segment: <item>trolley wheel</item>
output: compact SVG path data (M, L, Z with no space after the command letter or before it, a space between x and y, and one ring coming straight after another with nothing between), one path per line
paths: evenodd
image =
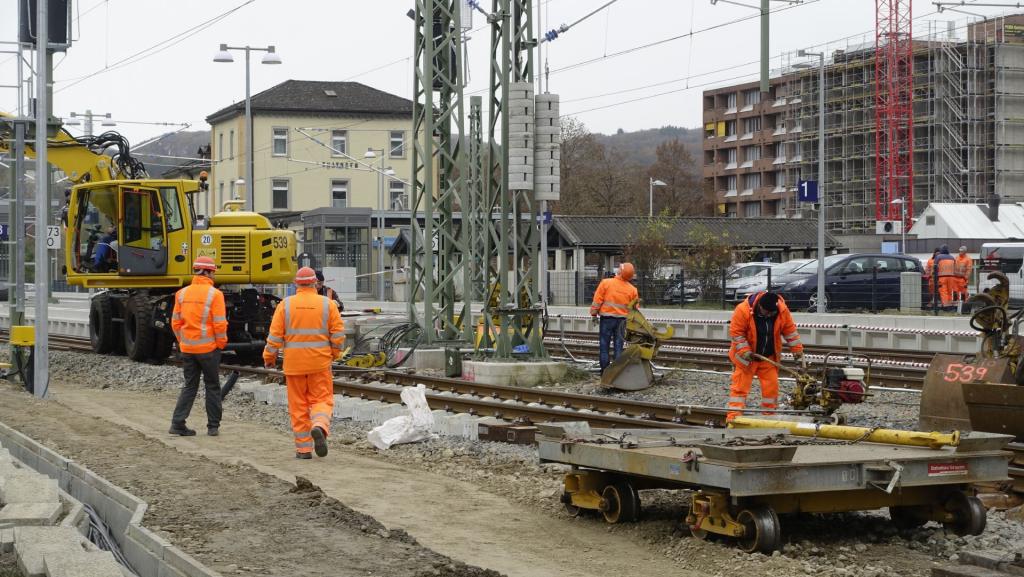
M762 506L741 510L735 520L745 528L745 535L739 538L740 547L747 553L760 552L766 554L770 554L781 547L781 526L777 515L771 507Z
M974 496L970 496L962 492L957 492L952 495L946 504L946 509L954 515L954 520L944 525L958 536L975 535L980 535L985 529L987 522L987 515L986 510L979 499Z
M928 517L921 507L915 506L894 506L888 507L889 517L893 524L900 530L908 530L917 528L923 525L928 521Z
M125 305L125 316L123 326L124 347L128 357L135 361L148 361L152 356L157 335L157 331L152 325L153 310L146 295L140 293L130 296Z
M601 495L606 505L602 513L607 523L634 522L639 518L640 502L637 491L627 482L621 481L605 487Z
M571 499L571 495L567 492L563 494L562 499L561 499L566 512L572 517L575 518L580 516L583 510L582 508L572 504Z

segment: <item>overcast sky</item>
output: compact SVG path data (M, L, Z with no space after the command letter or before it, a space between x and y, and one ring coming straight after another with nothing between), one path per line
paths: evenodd
M54 108L59 117L75 112L111 113L120 123L117 129L136 144L169 128L128 122L188 122L195 129L208 129L204 116L244 97L244 65L241 53L232 64L214 63L211 59L222 41L231 45L276 46L284 64L260 65L258 53L251 68L253 94L288 79L358 81L411 99L413 26L406 14L414 2L401 0L74 0L76 42L65 56L57 56ZM755 10L706 0L619 0L546 45L543 56L551 70L550 91L562 95L562 113L577 115L594 132L633 130L671 125L695 127L701 124L701 91L707 87L757 79L759 29ZM772 68L777 68L793 50L833 41L832 48L850 43L873 42L874 0L808 0L787 10L784 2L773 2L771 40ZM487 90L490 37L481 14L475 13L469 47L470 77L466 96ZM573 22L605 4L608 0L541 0L540 14L545 29ZM920 0L915 4L914 36L946 28L945 20L965 20L965 14L935 14L933 3ZM0 41L16 39L16 6L25 0L5 0L0 3ZM0 55L0 84L14 84L17 72L9 55ZM0 110L12 112L16 102L13 89L0 89ZM974 13L1001 14L1002 9L974 8ZM662 40L656 47L632 49Z

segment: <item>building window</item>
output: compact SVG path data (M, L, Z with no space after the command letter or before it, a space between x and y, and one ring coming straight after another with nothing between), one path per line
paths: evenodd
M736 136L736 120L731 120L726 122L726 132L725 136Z
M235 132L235 131L231 129L229 140L229 158L232 159L234 158Z
M751 117L743 120L744 128L744 133L752 133L761 130L761 117Z
M737 93L733 92L726 95L726 101L727 109L731 111L735 111L737 104Z
M935 215L926 215L925 218L925 225L930 226L934 226L935 224Z
M748 146L744 148L744 157L746 161L755 161L761 159L761 146Z
M753 173L751 174L744 175L744 190L750 190L758 188L761 186L761 173Z
M405 193L405 184L400 181L396 181L392 180L389 184L389 205L391 210L402 210L406 208Z
M347 131L343 130L332 130L331 135L331 140L332 156L342 156L347 155Z
M219 212L225 201L224 194L224 183L222 180L218 185L218 205L214 207L213 213Z
M287 210L289 207L289 181L286 179L272 179L272 210Z
M760 206L760 202L748 202L743 204L744 217L751 218L758 217L761 215Z
M786 158L786 143L782 142L777 142L779 143L775 143L775 157L778 158L782 158L782 159Z
M726 168L736 168L737 162L737 148L731 148L726 150L726 158L727 164Z
M726 190L734 192L737 190L737 178L734 174L726 177Z
M331 180L331 206L334 208L346 208L348 205L348 180Z
M389 141L389 158L405 158L404 145L404 131L391 131Z
M746 106L751 106L760 103L761 99L761 93L759 89L752 89L744 91L744 101Z
M272 152L274 156L286 156L288 152L288 128L272 128Z
M218 156L218 160L224 160L224 135L222 131L218 136L218 151L217 149Z

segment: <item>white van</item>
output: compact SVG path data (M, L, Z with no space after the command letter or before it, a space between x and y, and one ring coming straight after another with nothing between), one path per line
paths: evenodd
M986 280L987 273L991 271L1002 271L1007 277L1010 282L1010 297L1015 302L1024 301L1024 242L1009 242L1005 243L984 243L980 252L981 264L978 277L979 290L995 285L994 281Z

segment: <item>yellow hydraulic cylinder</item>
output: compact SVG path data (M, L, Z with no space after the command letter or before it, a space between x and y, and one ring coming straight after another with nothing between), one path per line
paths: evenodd
M729 424L729 428L746 429L783 429L794 435L799 436L851 441L860 441L931 448L936 449L946 446L958 446L960 439L960 431L948 433L910 431L887 429L880 429L777 420L736 417Z

